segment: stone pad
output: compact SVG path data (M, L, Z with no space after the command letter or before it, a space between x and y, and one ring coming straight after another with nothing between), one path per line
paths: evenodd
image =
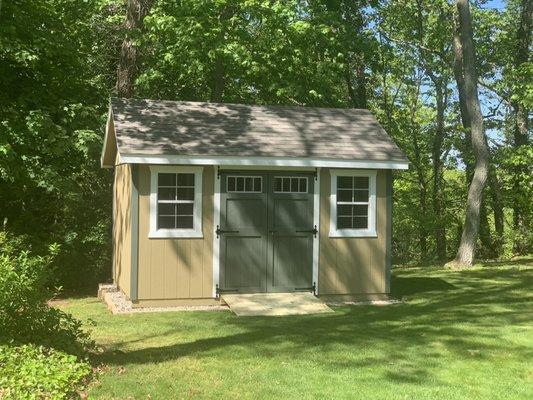
M261 293L257 294L226 294L221 296L223 303L224 301L237 316L277 316L307 314L326 313L334 312L326 304L322 302L311 293Z

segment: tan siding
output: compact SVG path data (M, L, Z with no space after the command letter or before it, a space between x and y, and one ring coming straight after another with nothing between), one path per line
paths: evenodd
M132 186L130 165L115 165L114 198L114 222L113 226L114 254L113 260L114 266L114 281L129 298L131 285L131 239L131 194Z
M212 297L212 270L213 218L213 200L214 168L210 166L204 168L203 173L202 222L203 238L185 239L166 238L162 239L149 239L150 209L150 170L148 165L139 165L139 262L138 293L139 303L149 300L194 299Z
M377 212L376 220L377 238L329 238L330 219L330 199L331 177L329 169L322 169L321 173L320 228L319 290L320 295L385 293L386 271L386 220L387 216L386 187L386 171L378 171L376 186L377 202L376 206Z

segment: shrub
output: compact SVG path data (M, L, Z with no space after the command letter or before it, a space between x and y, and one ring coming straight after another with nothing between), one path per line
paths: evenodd
M27 250L19 251L20 241L15 239L11 240L4 232L0 232L0 340L14 340L18 342L39 344L65 351L72 354L81 354L93 344L88 335L81 327L81 323L70 315L60 310L49 307L47 302L57 293L49 285L53 271L50 265L58 249L55 245L50 246L48 254L44 256L32 256Z
M23 345L19 346L7 345L0 345L0 399L62 399L75 397L77 392L82 389L84 382L91 373L91 368L86 362L78 361L77 357L58 350L50 349L43 346L33 345Z

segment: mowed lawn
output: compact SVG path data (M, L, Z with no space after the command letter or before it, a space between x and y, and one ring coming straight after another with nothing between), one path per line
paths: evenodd
M181 398L274 399L533 399L533 265L531 259L505 264L488 264L461 273L431 268L402 269L394 271L393 290L395 296L405 300L399 305L336 307L334 314L309 316L275 317L237 317L229 312L173 312L112 316L96 298L70 299L61 307L85 321L93 320L96 325L87 325L103 351L93 362L105 364L89 391L89 398L114 399L177 399Z

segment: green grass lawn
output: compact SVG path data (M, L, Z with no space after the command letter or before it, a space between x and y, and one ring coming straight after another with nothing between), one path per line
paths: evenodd
M93 319L97 324L90 328L94 339L104 348L103 353L95 357L95 363L103 363L102 372L90 389L90 398L115 399L172 399L176 398L281 399L533 399L533 345L532 316L533 263L531 259L513 263L488 265L463 272L455 272L429 268L396 270L392 284L394 295L405 299L403 305L336 307L334 314L284 317L237 317L228 312L174 312L112 316L96 298L70 299L61 307L84 320Z

